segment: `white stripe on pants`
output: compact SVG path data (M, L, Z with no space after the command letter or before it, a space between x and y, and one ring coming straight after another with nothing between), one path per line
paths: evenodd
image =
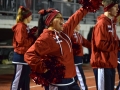
M49 90L58 90L58 87L56 86L49 85Z
M85 86L83 80L83 79L79 70L78 66L76 64L76 71L78 79L80 83L81 89L84 90L85 90Z
M102 68L98 68L98 90L105 90L104 87L104 69Z
M16 74L14 80L12 84L12 86L11 90L17 90L18 89L18 85L20 80L20 78L22 71L23 65L17 65L16 68Z

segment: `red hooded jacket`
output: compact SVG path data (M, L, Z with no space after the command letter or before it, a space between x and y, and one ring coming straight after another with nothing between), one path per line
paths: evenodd
M115 25L112 20L107 17L103 14L102 15L98 17L98 19L97 23L94 28L92 36L92 51L91 58L90 62L93 68L116 68L117 66L117 57L119 44L118 42L118 38L116 34L116 29Z
M17 52L19 54L24 54L28 49L34 42L35 41L33 36L29 34L30 32L30 30L27 25L22 22L20 22L18 23L12 27L13 33L14 31L13 42L14 52Z
M90 48L91 50L91 43L86 39L79 33L78 32L74 32L72 39L71 38L73 45L75 43L79 44L79 49L77 54L75 55L78 56L83 56L83 46L87 48ZM77 49L77 48L76 47L76 49Z
M56 31L52 31L47 29L44 29L43 33L39 36L35 43L28 49L24 56L25 60L31 67L31 69L37 72L42 73L45 71L44 65L40 62L40 56L45 55L52 55L57 56L59 61L64 64L65 68L65 77L63 78L73 78L76 74L76 72L74 62L72 48L71 38L70 40L71 36L72 37L74 30L74 29L82 19L87 13L88 11L85 9L81 8L75 12L68 20L64 25L64 30L60 32Z

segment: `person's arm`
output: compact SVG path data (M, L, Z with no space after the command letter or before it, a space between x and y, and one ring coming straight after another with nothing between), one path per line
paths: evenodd
M82 40L82 46L86 47L87 48L91 49L91 42L86 39L80 34L78 35L81 36Z
M42 61L41 57L50 53L51 51L52 53L51 47L49 46L54 46L49 44L52 43L51 39L49 39L51 38L45 35L43 36L45 37L41 37L41 35L35 42L27 51L24 56L25 61L29 64L33 72L34 71L40 73L44 73L46 71L46 67L44 63Z
M108 52L116 50L118 50L118 42L109 38L112 38L107 36L108 32L108 30L105 30L108 28L107 25L106 26L103 22L102 24L96 26L94 31L92 32L94 33L93 37L94 41L92 42L94 42L96 47L101 50L104 51ZM111 33L112 33L112 32L111 31ZM110 34L109 33L109 35L110 35Z
M64 26L64 32L70 36L71 37L73 33L75 28L80 22L83 18L88 12L88 10L86 9L81 8L75 12L65 23Z
M96 0L98 1L94 0L80 0L79 2L82 6L82 8L78 9L68 20L64 25L64 32L70 36L71 37L73 33L74 28L76 27L83 18L88 12L93 12L97 11L100 7L101 4L102 6L102 0Z

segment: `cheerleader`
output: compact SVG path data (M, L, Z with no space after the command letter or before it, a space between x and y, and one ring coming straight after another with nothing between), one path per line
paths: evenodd
M37 30L37 27L35 27L31 29L29 28L27 24L30 23L31 19L32 19L32 15L31 11L27 9L22 6L20 6L18 10L17 17L16 16L16 21L17 23L12 27L13 33L14 31L13 42L14 52L12 64L13 63L15 67L14 75L11 87L11 90L21 90L19 89L26 90L30 90L30 78L29 76L30 72L30 68L28 64L24 61L24 55L25 53L28 49L34 42L35 41L35 37L34 35Z
M73 46L74 60L76 68L77 77L79 82L80 88L83 90L88 90L88 87L87 86L85 77L84 72L82 68L83 60L83 46L87 48L91 49L91 43L86 39L79 33L80 28L80 24L78 24L74 31L74 32L73 36L71 40L72 40Z

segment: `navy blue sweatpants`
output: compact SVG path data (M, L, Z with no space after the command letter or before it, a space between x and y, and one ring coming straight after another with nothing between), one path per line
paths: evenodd
M14 74L15 72L13 79L11 87L11 90L30 90L30 79L29 75L30 73L30 69L29 65L15 64L15 69Z
M113 68L94 68L93 70L94 72L96 84L97 90L114 90L115 80L115 69Z
M120 50L118 53L118 64L117 69L119 77L119 82L117 87L116 90L120 90Z
M81 56L74 56L74 61L76 68L76 72L79 83L80 81L80 86L82 90L88 90L87 83L86 85L86 80L83 69L82 70L83 57Z
M76 83L74 78L74 80L70 79L62 79L61 83L56 85L50 84L49 86L45 87L45 90L81 90L77 83L77 81Z

